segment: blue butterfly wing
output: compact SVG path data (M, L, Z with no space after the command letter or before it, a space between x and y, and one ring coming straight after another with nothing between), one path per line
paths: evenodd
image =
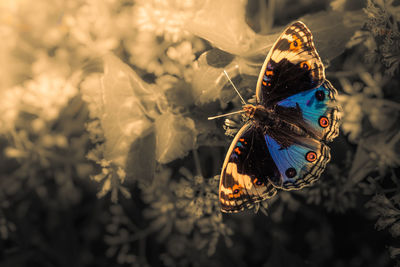
M306 131L311 136L307 137L302 137L296 136L292 133L288 133L282 132L278 135L273 136L266 134L265 139L270 154L281 175L280 179L272 181L274 185L286 190L298 189L311 184L321 175L330 159L330 148L324 143L333 140L339 132L340 108L335 99L336 89L331 85L329 81L325 80L320 86L290 96L283 100L277 102L277 112L284 120ZM284 146L278 141L283 135L289 141L290 145Z
M330 149L325 144L314 139L308 138L298 139L296 143L286 148L281 148L281 146L275 139L268 135L265 135L265 140L270 154L274 162L280 173L280 179L270 181L276 186L276 187L287 190L299 189L303 187L311 184L318 179L325 168L330 159Z
M325 141L331 141L338 136L339 132L340 108L336 101L335 97L337 93L336 89L331 84L327 79L323 84L316 88L295 94L277 103L278 106L286 108L298 108L301 112L302 116L302 120L298 120L294 122L299 126L305 128L314 134L314 138Z

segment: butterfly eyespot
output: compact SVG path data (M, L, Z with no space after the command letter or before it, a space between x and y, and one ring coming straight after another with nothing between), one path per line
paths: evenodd
M309 64L306 62L301 62L300 65L300 67L304 69L309 70L310 68Z
M263 182L262 181L257 179L256 177L253 182L255 185L259 186L263 185Z
M239 185L235 184L232 188L233 192L232 193L232 197L238 197L242 190L242 187Z
M291 168L288 168L285 172L285 173L288 178L292 178L295 177L297 173L296 168L295 170L292 166Z
M300 40L299 40L297 36L293 35L292 37L294 41L290 42L290 50L295 50L295 51L300 49L301 48L301 44L302 44Z
M320 90L318 90L317 92L316 90L315 96L318 101L323 101L325 99L325 95L324 91Z
M317 158L317 154L315 153L316 152L311 151L307 152L307 153L305 157L308 162L314 162Z
M325 128L329 126L329 121L327 117L323 116L322 115L319 119L319 125L323 128Z

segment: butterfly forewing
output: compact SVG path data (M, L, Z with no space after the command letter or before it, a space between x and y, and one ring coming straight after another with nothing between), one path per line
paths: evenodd
M325 79L324 68L320 58L315 48L312 35L309 29L302 22L298 21L287 27L275 43L268 54L264 63L261 69L257 84L256 92L258 103L268 106L272 105L281 100L296 93L314 88L320 85Z

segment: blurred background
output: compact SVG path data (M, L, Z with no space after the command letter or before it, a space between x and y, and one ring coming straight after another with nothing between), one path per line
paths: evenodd
M0 204L0 266L266 266L400 266L400 126L399 122L400 98L400 0L282 0L73 0L1 0L0 5ZM241 109L240 100L222 73L225 69L246 100L253 97L260 68L271 46L285 26L297 20L303 21L312 31L316 47L326 68L326 76L339 91L338 99L343 109L341 135L330 144L332 159L319 181L310 187L290 192L281 191L273 198L252 210L233 215L220 213L218 201L219 172L232 137L225 135L224 118L208 122L207 117ZM241 127L241 116L232 116L230 125Z

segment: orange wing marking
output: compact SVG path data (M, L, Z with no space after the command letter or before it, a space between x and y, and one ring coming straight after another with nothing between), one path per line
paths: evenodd
M290 50L296 51L300 49L302 47L302 43L300 39L295 35L292 36L293 40L290 44Z

